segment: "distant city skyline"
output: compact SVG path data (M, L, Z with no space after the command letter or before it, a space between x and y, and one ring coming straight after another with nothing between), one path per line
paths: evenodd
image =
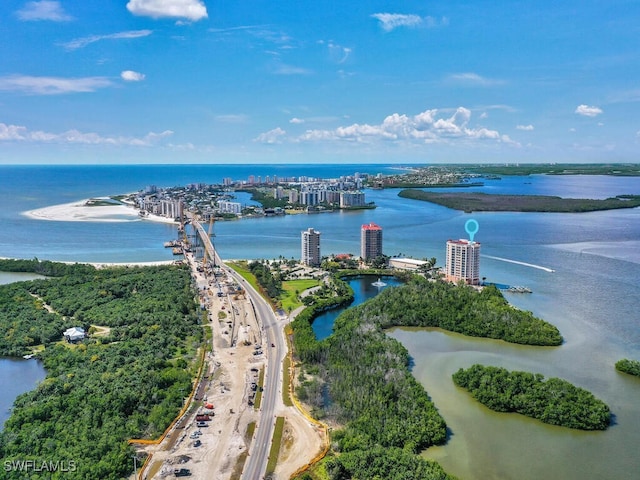
M0 164L269 163L429 164L438 163L636 162L640 137L640 49L640 3L624 1L569 0L562 3L426 2L411 0L394 7L387 2L328 4L309 2L213 2L209 0L130 0L126 2L75 2L68 0L5 0L0 7L3 24L0 34Z

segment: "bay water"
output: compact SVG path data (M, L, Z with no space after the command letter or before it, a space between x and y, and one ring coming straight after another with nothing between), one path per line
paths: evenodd
M473 339L439 331L396 329L390 333L407 347L415 362L412 373L422 382L452 431L447 445L427 450L425 456L438 460L447 471L463 479L529 479L640 478L640 380L614 371L613 364L621 358L640 359L640 208L578 214L491 212L467 214L428 203L398 198L396 190L366 190L367 200L377 203L376 210L250 219L215 223L215 244L223 258L300 258L300 232L310 227L321 231L321 253L359 253L360 225L374 221L384 229L384 254L434 258L444 265L446 239L466 238L464 224L470 217L478 221L480 228L474 239L482 243L481 274L490 282L530 287L532 294L504 294L516 307L529 310L560 328L566 343L556 348L521 347L490 340ZM87 198L137 191L148 185L171 186L197 182L218 183L225 177L240 179L250 175L307 176L330 178L357 172L394 173L392 166L350 165L210 166L130 166L0 167L0 257L102 262L132 262L166 260L174 258L162 243L176 237L176 227L137 219L121 223L36 221L21 214L25 210ZM561 377L593 393L611 407L616 421L606 432L583 432L548 426L521 416L491 412L454 386L450 374L475 362ZM537 175L485 181L485 186L472 188L492 193L548 194L569 197L603 198L623 194L640 194L640 179L626 177Z
M14 400L17 396L30 390L39 382L45 378L46 373L40 362L36 359L6 358L0 358L0 384L3 388L0 392L0 431L4 423L10 415L10 411ZM0 285L21 281L31 280L37 278L42 278L41 276L28 273L0 272Z

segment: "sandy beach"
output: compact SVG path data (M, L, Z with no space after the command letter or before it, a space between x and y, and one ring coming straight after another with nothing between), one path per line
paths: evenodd
M99 205L87 206L88 200L102 200L98 198L96 199L86 199L69 203L50 206L23 212L22 214L32 219L54 221L65 221L69 222L76 221L105 222L153 221L158 222L175 224L176 222L172 219L151 214L142 217L138 214L138 210L132 206L123 204L121 205Z

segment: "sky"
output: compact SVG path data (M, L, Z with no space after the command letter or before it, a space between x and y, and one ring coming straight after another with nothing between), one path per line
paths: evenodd
M640 162L640 4L637 0L493 1L483 0L310 2L302 0L125 0L96 2L71 0L2 0L0 7L0 164L276 163L423 163Z

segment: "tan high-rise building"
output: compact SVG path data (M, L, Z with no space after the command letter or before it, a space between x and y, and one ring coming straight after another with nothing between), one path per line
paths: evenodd
M382 228L371 221L369 224L362 225L361 230L361 253L360 255L363 260L373 259L382 255Z
M320 251L320 232L316 231L312 228L309 228L301 233L301 263L312 266L316 266L320 265L321 256Z
M446 280L456 282L461 280L470 285L480 285L480 243L464 239L458 240L448 240L447 243L445 273Z

